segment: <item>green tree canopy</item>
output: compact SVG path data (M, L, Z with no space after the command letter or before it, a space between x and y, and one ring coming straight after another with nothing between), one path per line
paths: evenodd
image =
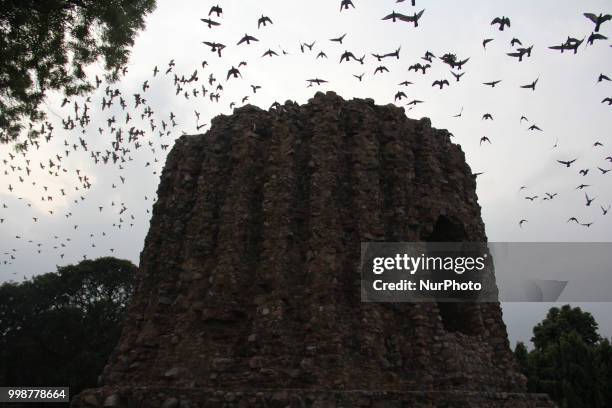
M156 0L0 0L0 142L8 142L18 137L26 120L37 121L45 118L40 106L48 90L60 90L68 96L84 94L94 88L84 73L86 66L102 58L109 82L116 80L120 70L128 61L129 51L139 30L143 29L145 16L155 9Z
M534 327L533 331L534 335L532 341L537 349L543 349L552 344L556 344L560 339L562 335L570 332L575 331L587 345L592 346L600 340L598 332L598 324L590 313L582 311L580 307L573 308L569 305L563 305L561 309L554 307L550 309L545 319Z
M72 395L87 387L95 386L97 378L107 360L119 337L123 319L134 289L136 267L128 261L108 257L83 261L76 265L59 267L57 272L40 275L21 283L5 283L0 287L0 384L5 386L16 385L41 385L70 386Z
M598 332L598 324L590 313L583 311L579 307L573 308L569 305L565 305L559 309L555 307L550 309L545 319L534 327L532 341L535 347L530 353L523 343L518 343L514 353L521 370L527 376L529 392L547 393L562 408L602 408L612 406L612 348L609 341L601 338Z

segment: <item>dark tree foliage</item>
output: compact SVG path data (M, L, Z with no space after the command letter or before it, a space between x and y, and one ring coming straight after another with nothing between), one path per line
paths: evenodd
M57 273L48 273L20 283L6 283L0 286L0 373L0 386L69 386L72 396L87 387L96 386L97 379L119 337L123 319L134 289L136 268L130 261L107 257L58 268Z
M127 63L130 49L139 30L143 29L145 16L155 9L156 0L0 0L0 142L8 142L18 137L26 121L37 122L45 117L40 107L48 90L60 90L68 96L85 94L94 88L86 77L84 68L101 59L107 74L107 80L112 81L117 79L121 68Z
M562 308L551 308L545 319L534 327L532 341L536 347L529 353L523 343L518 343L514 353L520 368L527 377L529 392L547 393L562 408L603 408L612 406L612 348L609 341L600 337L597 323L591 314L565 304Z
M571 308L570 305L564 305L561 309L554 307L550 309L545 319L534 327L533 331L534 335L532 341L537 349L541 349L555 342L559 341L562 335L574 330L588 346L592 346L601 339L598 333L598 324L590 313L582 311L579 307Z

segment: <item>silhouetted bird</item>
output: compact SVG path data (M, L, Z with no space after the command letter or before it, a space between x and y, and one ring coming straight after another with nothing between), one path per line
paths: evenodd
M491 144L491 142L489 138L485 136L483 136L480 140L480 144L481 146L483 142L489 142L487 143Z
M570 167L572 163L573 163L578 159L574 159L569 161L557 160L558 163L563 164L567 167L569 168Z
M354 8L356 8L351 0L342 0L341 3L340 7L340 11L344 10L342 9L348 10L350 5L351 6Z
M239 40L240 41L236 44L239 45L245 42L246 42L248 46L251 42L253 42L259 41L258 39L254 37L247 34L246 34Z
M445 84L446 85L448 86L449 84L448 80L444 79L442 80L437 80L432 83L432 87L438 85L441 90Z
M212 6L210 10L208 15L210 16L212 13L216 13L218 18L223 12L222 8L218 5L215 6Z
M405 93L401 91L398 91L395 95L395 101L400 100L403 98L407 97Z
M385 72L389 72L389 70L384 66L379 66L375 69L374 74L374 75L379 72L382 73L383 71Z
M504 17L497 17L492 20L491 25L499 24L499 30L502 31L504 30L505 26L511 27L510 19L508 17L502 16Z
M583 15L594 23L595 23L595 32L598 32L600 27L603 23L612 19L612 15L606 14L607 15L603 15L601 12L598 16L592 13L583 13Z
M405 20L409 17L405 15L400 13L396 13L395 11L391 11L393 12L382 18L382 20L387 20L391 19L393 21L391 22L395 22L399 19L400 20L407 21Z
M595 40L606 40L609 38L604 35L596 33L591 33L588 38L587 40L587 44L589 45L593 45Z
M529 89L529 88L535 91L535 87L539 79L539 77L530 84L520 86L520 88Z
M495 81L487 82L483 82L484 85L487 85L492 87L493 89L500 81L501 83L501 80L497 80Z
M212 26L218 26L221 24L218 22L214 21L210 19L199 19L202 21L207 24L208 28L212 28Z
M462 76L466 73L465 72L461 73L456 73L452 71L450 71L453 76L455 77L457 82L459 82L461 77Z
M341 45L343 41L347 34L346 33L344 34L339 37L330 39L330 41L335 42L339 42Z
M240 71L236 68L233 65L230 70L228 70L227 76L226 80L230 80L228 79L233 76L235 78L241 77Z
M263 53L262 57L268 56L270 57L274 56L278 56L278 54L274 51L270 49L267 50L267 51Z
M258 30L263 23L263 26L266 27L267 23L272 24L273 24L272 20L267 16L262 15L258 20Z
M585 191L586 205L586 206L590 206L592 202L596 199L596 197L590 198L586 192Z
M602 73L601 73L598 78L597 82L602 82L603 80L610 81L612 80L607 76Z

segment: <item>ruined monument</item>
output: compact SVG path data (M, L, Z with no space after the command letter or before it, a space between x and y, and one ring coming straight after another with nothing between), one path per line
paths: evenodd
M149 232L141 257L139 283L121 339L102 375L100 388L87 390L75 399L73 406L196 407L495 407L520 408L553 407L546 396L525 394L525 381L513 360L499 304L362 303L360 297L360 241L487 241L475 190L476 183L459 146L451 143L448 131L432 129L428 119L409 120L401 107L375 105L372 100L345 100L331 92L317 94L304 106L289 102L266 111L249 105L235 110L234 115L215 117L207 134L181 137L171 152L162 176Z

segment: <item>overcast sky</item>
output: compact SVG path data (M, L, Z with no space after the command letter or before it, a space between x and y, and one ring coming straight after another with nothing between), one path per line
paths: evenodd
M524 0L501 3L484 0L461 2L449 0L407 2L352 0L357 8L339 12L340 1L322 0L300 1L261 0L219 1L224 10L220 26L209 29L201 21L216 2L158 0L158 8L147 20L147 27L136 40L127 74L111 87L120 89L133 119L126 127L124 114L116 101L110 110L100 111L104 85L90 98L91 125L70 131L62 129L60 117L74 115L72 102L84 103L79 97L61 108L62 97L51 94L46 103L55 128L52 139L24 157L15 154L11 146L0 146L0 192L0 262L0 281L15 280L55 270L55 266L108 255L130 259L137 265L149 224L149 214L167 151L162 151L161 144L171 144L181 133L202 133L195 128L219 114L231 114L230 102L240 105L243 97L249 95L248 102L266 109L275 101L293 100L304 104L317 90L333 90L346 98L370 97L380 104L394 103L394 94L402 89L409 97L396 103L402 107L412 98L425 101L407 112L408 118L430 117L434 127L448 129L461 146L473 171L485 173L478 177L478 194L489 241L609 242L612 237L612 213L604 216L600 206L606 208L612 201L612 172L604 175L597 168L612 169L604 157L612 155L612 107L599 102L612 95L612 82L596 82L600 72L612 77L612 50L609 39L579 48L578 53L549 50L548 46L561 44L569 36L581 39L591 33L595 25L581 13L612 13L609 1ZM138 150L131 146L132 161L114 165L94 164L90 152L110 150L113 137L105 122L113 115L125 134L131 125L147 131ZM551 304L504 304L504 314L512 340L529 340L532 326L543 318ZM460 82L456 82L448 66L435 58L426 75L406 70L429 50L437 56L450 52L467 61ZM213 93L218 82L224 87L218 104L208 98L176 95L172 75L189 77L197 69L200 82L183 86L188 92L203 85ZM612 335L609 303L583 305L596 316L606 336ZM380 20L393 10L410 15L425 8L417 29L410 23ZM525 47L533 45L532 56L519 62L505 54L516 50L509 43L517 37ZM156 129L152 132L148 117L141 121L142 106L135 110L133 93L141 93L151 108ZM360 57L366 53L365 64L337 62L345 49ZM170 112L175 114L177 124L166 137L158 135L162 120L170 124ZM509 16L512 27L500 31L489 23L497 16ZM240 68L242 79L225 80L229 68L245 61L248 66ZM390 53L401 46L400 57L377 62L370 53ZM227 45L220 58L201 41L217 41ZM49 175L49 158L57 164L57 154L65 171ZM246 32L260 40L252 45L235 45ZM274 24L258 30L256 21L263 13L271 18ZM330 82L320 87L305 87L308 78L321 78ZM436 79L448 79L451 85L441 90L430 85ZM81 136L87 141L89 151L71 147ZM93 187L85 191L77 176L87 175ZM301 53L299 43L316 41L312 51ZM574 216L582 223L594 222L590 228L565 221ZM612 21L599 30L603 35L612 35ZM535 91L519 88L539 78ZM578 159L569 169L555 161ZM389 73L373 74L379 64L388 67ZM260 57L269 48L280 54L276 57ZM344 45L328 41L345 33ZM584 192L597 199L587 208ZM541 201L546 192L559 194L552 200ZM164 74L172 58L176 64L170 74ZM146 79L152 86L144 93L140 87ZM502 80L494 89L482 82ZM218 80L213 87L207 83L210 73ZM89 69L91 76L100 72L100 64ZM154 79L151 74L156 64L161 72ZM592 185L583 191L575 189L581 183ZM482 41L486 38L494 39L483 50ZM414 83L406 87L397 85L405 79ZM483 113L491 113L493 120L482 120ZM590 169L586 177L578 174L579 169ZM527 131L534 123L543 131ZM254 95L250 85L262 86ZM479 145L484 135L492 142ZM323 50L328 58L315 58ZM364 74L362 83L352 76ZM518 222L522 219L529 220L519 229ZM26 175L27 158L32 174ZM532 203L524 197L538 195ZM597 140L605 146L592 147Z

